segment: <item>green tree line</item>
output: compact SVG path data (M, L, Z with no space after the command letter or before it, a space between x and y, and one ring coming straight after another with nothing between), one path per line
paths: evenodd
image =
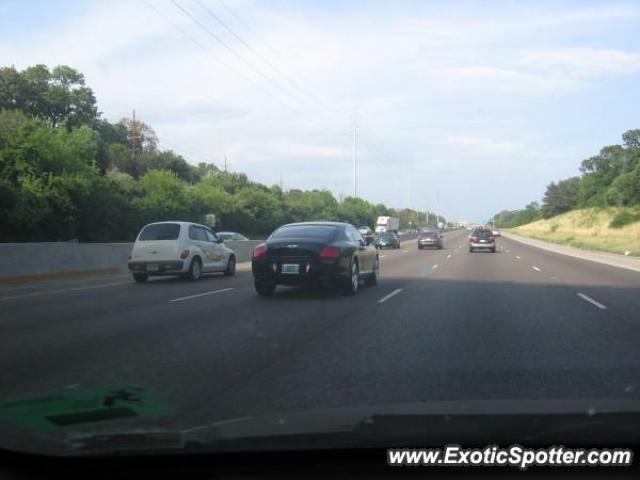
M157 136L150 126L132 117L113 123L101 118L93 91L86 85L83 74L67 66L58 66L50 70L46 65L36 65L20 71L12 67L0 68L0 241L54 241L74 239L81 241L131 241L144 224L155 221L172 220L201 221L204 214L216 214L218 229L239 231L251 236L264 236L283 223L313 220L333 220L372 226L379 215L400 216L402 228L425 222L424 215L412 210L397 210L359 198L348 197L339 202L328 190L283 190L278 186L267 186L250 180L245 174L221 171L212 162L192 165L173 151L159 149Z
M549 218L571 210L582 208L615 206L622 207L640 205L640 128L623 132L621 145L612 145L603 147L598 154L582 161L580 168L580 175L566 179L552 182L547 186L541 205L535 202L520 210L504 210L495 215L496 224L506 227L513 227L531 222L541 218Z

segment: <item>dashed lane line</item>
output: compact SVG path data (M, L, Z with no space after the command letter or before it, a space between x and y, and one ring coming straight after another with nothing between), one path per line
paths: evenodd
M229 287L227 288L205 292L187 296L169 300L169 303L174 303L201 297L230 291L236 289L233 287Z
M584 300L592 304L598 308L602 310L606 310L607 308L606 306L601 303L582 293L578 292L577 291L577 295Z
M398 288L400 289L397 289L385 296L380 299L380 300L376 303L381 304L385 302L402 291L404 289Z

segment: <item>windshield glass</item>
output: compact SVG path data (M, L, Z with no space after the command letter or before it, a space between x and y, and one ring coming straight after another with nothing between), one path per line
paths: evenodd
M595 435L594 444L622 445L640 436L640 359L640 0L0 0L0 452L29 448L40 454L52 442L71 455L181 450L288 452L421 444L497 445L581 441L582 428L608 428L622 439ZM533 411L546 418L522 428L519 421ZM616 409L624 410L626 426L608 423ZM323 440L337 431L336 446Z
M278 229L271 235L270 239L275 240L286 238L304 238L317 239L323 241L327 241L334 237L336 232L336 227L332 226L318 225L297 225L293 226L288 226Z
M474 230L473 236L483 238L492 237L493 235L491 230L476 230L475 232Z
M180 224L157 224L155 225L149 225L143 229L138 238L139 241L164 240L174 240L178 239L180 232Z

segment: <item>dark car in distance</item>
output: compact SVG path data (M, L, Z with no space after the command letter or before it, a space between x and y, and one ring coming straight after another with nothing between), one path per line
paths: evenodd
M487 249L494 253L496 252L496 240L491 229L485 228L478 228L473 231L469 238L469 252L473 252L478 249Z
M400 239L398 235L394 232L383 232L378 235L377 241L376 239L375 243L375 247L379 249L391 248L396 249L400 249Z
M435 247L439 249L443 249L443 235L440 231L436 230L425 230L419 233L418 240L418 249L422 249L428 247Z
M255 288L258 294L268 296L273 294L277 285L302 285L313 284L336 285L343 289L345 294L352 295L356 293L361 279L368 285L377 285L379 270L379 258L376 248L371 244L366 242L356 228L350 224L335 222L305 222L285 225L275 230L264 243L257 246L253 251L252 266Z

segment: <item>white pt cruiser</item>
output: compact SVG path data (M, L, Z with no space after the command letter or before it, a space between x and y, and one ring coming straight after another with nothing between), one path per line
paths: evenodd
M147 224L139 233L129 257L128 266L136 282L145 282L150 275L182 275L193 280L199 279L203 273L212 272L222 272L226 275L235 275L236 257L234 251L225 246L223 241L208 226L186 222L172 221Z

